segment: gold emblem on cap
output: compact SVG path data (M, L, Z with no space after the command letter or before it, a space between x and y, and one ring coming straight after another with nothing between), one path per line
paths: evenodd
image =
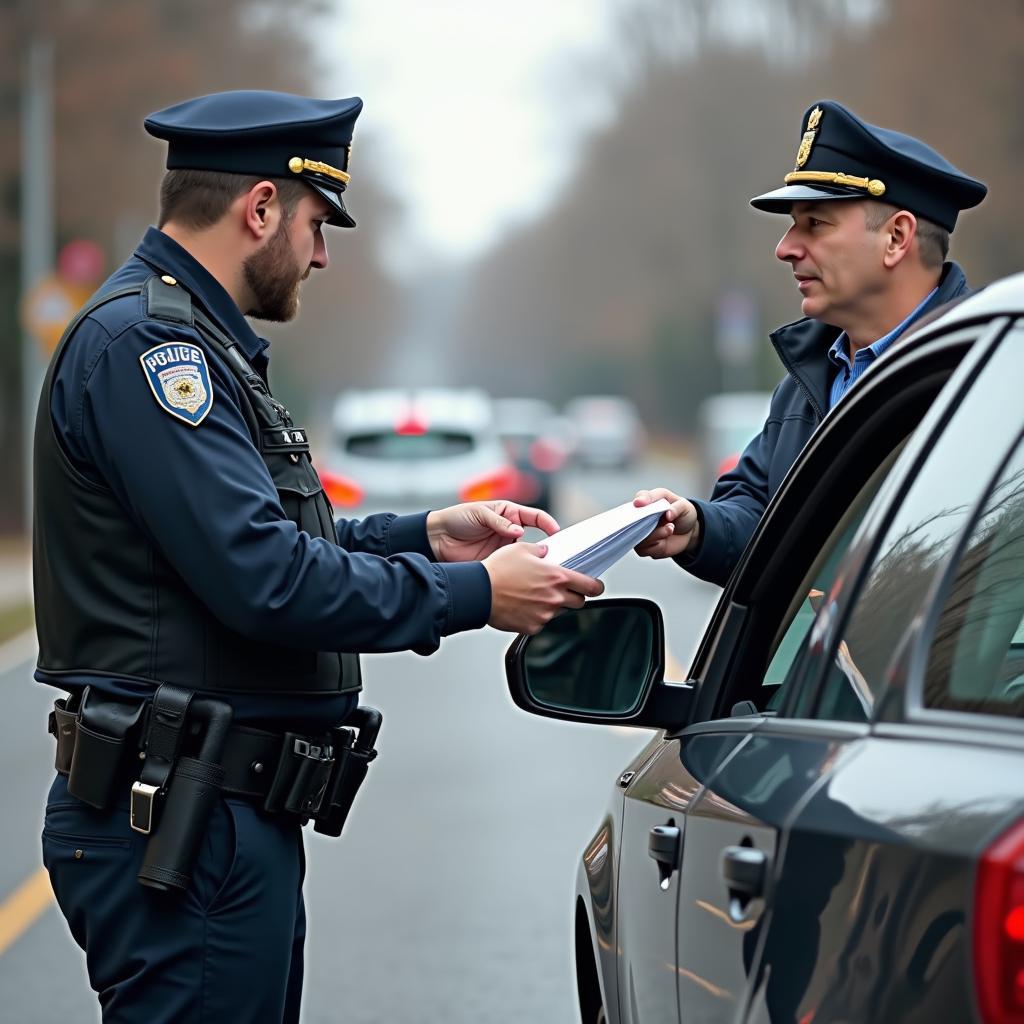
M808 116L807 125L800 144L796 158L796 169L801 168L806 164L816 137L816 132L820 123L823 113L820 107L815 107Z
M306 171L325 175L346 184L350 181L350 175L344 171L322 162L296 156L289 159L288 168L292 173L300 174Z
M166 274L161 276L161 281L166 284L170 286L177 286L177 280L171 275Z
M794 171L787 174L784 178L784 183L788 185L798 182L809 182L827 184L865 189L872 197L879 197L885 193L886 189L885 183L878 179L870 179L866 177L849 175L843 172Z

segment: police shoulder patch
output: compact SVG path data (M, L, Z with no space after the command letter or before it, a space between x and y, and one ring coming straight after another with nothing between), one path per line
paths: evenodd
M153 347L139 357L148 383L157 402L165 411L192 426L198 426L208 414L213 405L213 388L204 351L197 345L184 342L170 342Z

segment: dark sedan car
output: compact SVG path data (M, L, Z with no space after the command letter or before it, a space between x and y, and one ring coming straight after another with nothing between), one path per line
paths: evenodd
M518 637L506 658L511 692L520 707L548 717L662 729L620 777L610 810L582 855L575 907L577 977L583 1022L783 1022L787 1024L1024 1022L1024 274L966 299L892 349L827 418L781 487L725 590L685 683L665 682L661 611L642 599L607 599L559 617L534 638Z

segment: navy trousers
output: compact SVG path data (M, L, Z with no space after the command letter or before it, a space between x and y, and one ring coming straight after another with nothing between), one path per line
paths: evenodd
M136 879L148 838L129 829L128 799L102 813L68 795L65 777L58 775L50 790L42 836L43 856L59 906L77 943L85 950L90 981L99 998L105 1024L222 1024L226 1022L298 1022L301 996L305 915L301 889L305 867L301 831L297 824L263 814L247 801L220 799L197 858L191 889L179 896L142 887Z

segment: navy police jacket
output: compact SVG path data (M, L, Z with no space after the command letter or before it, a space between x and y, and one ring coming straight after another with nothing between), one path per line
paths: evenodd
M720 477L708 502L692 499L701 521L701 539L697 552L676 557L676 561L696 577L724 586L770 501L799 454L828 411L830 387L835 368L826 355L840 333L840 329L806 317L773 331L770 338L788 374L773 392L768 418L760 434L746 447L736 467ZM955 262L947 262L943 268L937 292L921 311L919 318L969 291L964 273Z
M116 528L160 556L156 569L244 642L293 651L300 662L306 652L435 651L443 636L484 625L490 614L490 583L481 563L435 564L426 534L426 514L403 516L383 514L337 524L337 541L305 531L287 515L268 466L253 443L243 385L194 326L147 317L141 295L118 297L87 315L74 330L51 370L48 423L41 407L40 425L53 435L82 490L94 489L117 514ZM265 381L268 367L267 342L258 337L221 285L175 241L151 228L134 254L100 289L100 296L163 274L172 276ZM37 546L37 611L41 622L39 680L71 690L90 684L118 696L144 696L153 690L150 669L114 674L101 647L91 659L56 642L48 646L61 652L47 663L45 635L61 628L45 595L68 602L67 581ZM281 689L232 687L236 719L329 723L338 722L355 702L354 692L288 693L286 664L280 664ZM174 666L215 676L200 640L171 652L162 637L161 612L136 582L141 595L126 607L139 611L121 632L138 650L142 631L150 630L153 654L136 658L137 664ZM71 600L87 606L94 621L110 587L110 607L126 608L117 573L97 571ZM40 493L37 479L37 511L61 503L60 493ZM63 521L51 517L44 522L53 537Z

